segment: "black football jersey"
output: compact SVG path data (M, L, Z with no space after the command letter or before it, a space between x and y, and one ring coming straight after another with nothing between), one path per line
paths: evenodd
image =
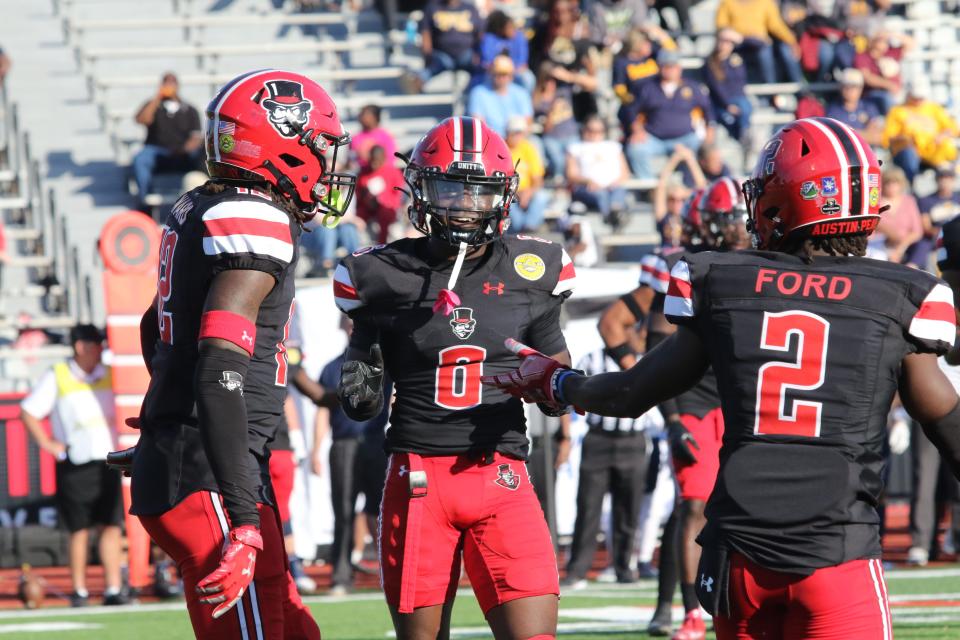
M960 269L960 216L956 216L942 225L940 229L936 242L938 268L942 271L949 270L956 270Z
M686 255L690 255L691 251L678 251L666 255L658 254L650 254L641 260L641 275L640 284L651 287L656 293L651 304L650 316L663 312L664 302L667 293L671 270L677 262ZM720 406L720 399L717 387L717 383L713 368L707 369L700 381L687 391L676 397L678 411L682 415L690 414L700 419Z
M523 235L509 236L491 244L483 257L465 262L454 287L461 304L448 316L432 311L440 290L447 287L454 262L429 257L426 238L406 239L356 252L339 265L335 274L335 295L338 306L366 330L354 332L351 345L365 350L367 345L356 343L359 333L378 335L388 373L397 389L387 434L387 450L425 455L452 455L470 451L499 452L522 459L527 455L526 427L521 402L498 389L481 385L480 376L505 372L518 366L518 357L504 346L504 340L510 336L550 356L567 348L559 325L560 305L573 289L575 278L573 263L559 244Z
M777 570L802 574L855 559L880 557L878 504L882 490L883 451L888 412L898 385L902 358L914 352L944 353L954 341L955 329L952 292L943 282L923 271L864 258L817 256L811 265L788 253L750 252L692 254L674 266L664 309L669 320L690 327L703 340L717 376L725 424L718 479L706 508L710 533L718 532L729 546L761 565Z
M255 349L242 388L247 411L251 473L259 474L253 486L260 486L262 500L270 503L266 445L274 438L281 417L286 390L287 364L284 340L288 333L294 295L294 269L298 253L299 224L261 192L233 187L211 196L200 188L182 195L166 220L161 241L157 291L160 337L152 363L152 374L142 411L142 435L135 460L132 512L141 516L164 512L196 490L217 490L217 484L208 463L199 434L193 384L200 320L212 278L226 269L249 269L270 273L277 283L262 303L256 323Z

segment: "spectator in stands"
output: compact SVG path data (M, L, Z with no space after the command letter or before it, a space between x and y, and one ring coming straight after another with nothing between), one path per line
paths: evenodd
M541 128L541 139L547 164L547 171L551 176L559 177L564 175L566 164L566 149L579 139L578 128L572 105L572 91L569 86L561 87L552 72L552 63L546 61L540 69L532 98L535 117Z
M691 188L704 189L713 179L707 179L694 152L682 145L678 145L661 170L657 185L653 192L653 210L655 220L660 223L668 216L682 217L685 205L691 193ZM685 179L683 183L675 182L675 172L679 168ZM689 175L689 181L685 178Z
M376 523L385 481L387 462L384 446L384 435L391 403L392 384L387 378L383 385L384 400L381 413L365 422L357 422L348 417L341 407L327 409L319 406L316 416L311 460L314 473L319 475L322 468L321 445L329 433L332 438L328 459L334 522L334 540L331 548L332 580L331 593L336 595L348 592L353 585L353 568L351 560L356 505L358 494L363 492L365 499L364 513L370 531L377 531ZM318 383L325 389L336 389L340 381L341 369L346 357L345 352L323 366ZM353 321L344 315L341 319L341 327L349 337L353 329Z
M398 215L403 203L405 184L402 172L387 158L384 148L378 145L370 150L368 166L361 169L358 177L356 190L358 198L357 205L357 216L368 224L374 223L377 231L376 238L377 243L387 243L390 226L397 221Z
M928 99L930 88L926 79L916 79L907 84L905 104L894 107L888 113L883 134L883 144L890 150L895 164L902 168L911 184L923 167L934 167L957 160L956 138L960 133L960 127L942 105Z
M373 104L363 106L358 114L358 121L362 130L352 135L351 144L351 149L354 153L359 166L362 169L368 166L370 151L375 146L380 146L383 150L388 162L392 164L395 158L396 144L394 137L388 130L381 126L381 108Z
M335 266L338 248L345 254L351 253L360 247L360 234L366 230L366 221L357 215L358 198L354 198L351 202L346 214L341 217L334 228L324 227L319 216L306 225L311 232L302 234L300 242L303 251L310 261L309 277L325 277Z
M655 57L661 48L676 50L676 44L664 31L652 25L633 28L628 35L621 54L614 58L612 76L614 92L621 101L618 117L622 125L626 125L628 106L635 98L633 91L644 81L655 78L659 70Z
M883 119L875 103L863 99L864 78L862 72L854 68L848 68L841 73L839 78L841 89L839 97L828 104L825 116L844 122L862 134L869 144L877 144L881 142L883 127Z
M607 139L606 123L598 116L591 116L583 125L581 131L581 141L570 145L567 152L566 175L573 203L580 203L589 210L600 212L611 226L618 228L622 220L622 215L626 207L626 190L624 186L629 177L629 170L620 145L616 142Z
M548 193L542 190L545 172L543 160L540 153L527 137L529 123L523 116L513 116L508 120L506 140L519 176L518 190L512 204L510 214L511 220L510 231L516 233L536 231L540 228L544 221L546 209L549 199Z
M741 56L733 51L744 40L734 29L724 28L717 33L715 47L703 66L704 79L710 93L711 102L717 119L726 129L732 138L745 143L750 129L750 120L752 112L752 105L745 92L747 81L746 67Z
M443 72L460 70L467 71L472 75L476 73L478 58L477 52L483 27L483 23L475 6L468 0L431 0L424 9L423 19L420 24L421 44L421 51L424 58L425 67L420 73L404 75L404 89L409 93L420 93L425 83L433 77Z
M777 81L777 59L778 59L787 82L801 82L803 78L799 62L799 52L796 37L784 21L779 9L773 0L721 0L716 13L716 26L718 30L730 27L744 38L737 51L759 70L759 77L763 83L773 83Z
M576 216L567 214L559 220L559 227L564 239L564 247L576 267L586 268L595 266L600 262L599 248L590 221L582 216Z
M515 69L515 76L514 81L525 89L528 93L533 90L536 79L529 67L529 44L525 35L510 16L498 9L491 12L487 18L486 31L483 35L480 42L480 65L484 70L488 70L496 57L500 55L507 55L513 62Z
M697 0L653 0L653 6L658 12L660 27L666 30L672 29L671 25L667 22L664 9L669 8L675 12L679 26L679 31L686 33L694 33L690 16L690 10L691 6L697 3Z
M533 111L532 101L530 93L513 82L515 70L511 57L501 54L495 58L490 67L487 81L472 88L469 93L467 103L467 113L471 116L483 120L485 124L500 135L505 137L508 120L514 116L522 116L532 123Z
M11 59L1 47L0 50L0 86L4 86L5 79L12 65Z
M960 193L955 191L956 183L956 167L951 164L944 164L936 168L936 190L929 195L918 199L918 205L921 215L924 231L924 239L931 249L941 226L954 217L960 214Z
M135 117L136 122L148 128L144 146L132 159L132 169L137 187L138 207L143 211L149 211L143 201L151 191L153 175L160 173L184 173L201 168L203 159L202 128L198 111L191 105L181 100L178 93L179 85L176 75L170 72L164 74L156 95L141 107Z
M882 28L887 11L893 5L892 0L836 0L834 7L834 17L846 31L847 37L851 39L870 33L874 33Z
M875 103L881 114L885 116L895 103L895 99L901 88L901 61L904 55L912 46L912 40L903 35L894 36L885 31L880 31L870 37L866 50L857 54L854 60L854 67L862 72L866 88L865 97Z
M42 375L31 392L21 403L21 420L38 446L56 459L56 498L61 525L69 531L68 552L73 593L70 598L71 607L86 606L88 599L86 572L89 528L100 527L99 556L104 569L106 585L103 605L128 604L128 598L121 592L121 533L122 509L120 472L105 465L106 455L117 448L114 399L111 368L101 362L104 336L95 326L80 324L70 330L70 340L74 354L72 358L56 364ZM53 433L48 434L41 423L49 416Z
M587 16L590 27L590 39L599 49L607 49L615 52L621 48L631 28L639 28L645 24L647 15L647 0L594 0L585 6L589 7Z
M629 121L631 125L628 135L627 152L634 175L640 178L653 178L655 174L652 165L652 160L657 157L665 157L672 153L678 144L695 150L701 146L701 139L694 127L694 117L702 118L707 124L706 139L712 142L712 111L706 91L702 85L683 80L678 53L663 48L658 55L657 60L660 70L656 80L644 83L637 91L635 100L631 103Z
M909 185L905 173L897 167L892 167L884 171L882 177L882 192L881 205L889 207L881 218L879 225L871 238L871 244L877 246L882 244L889 261L919 266L919 259L925 264L925 256L908 255L908 250L923 237L923 226L917 202L909 192ZM869 198L877 197L870 193Z
M558 83L558 88L570 90L575 120L581 123L599 110L594 92L598 89L597 66L594 57L596 53L588 33L589 26L581 15L578 3L574 0L551 0L546 22L538 28L531 45L532 67L538 69L545 60L550 62L550 72Z

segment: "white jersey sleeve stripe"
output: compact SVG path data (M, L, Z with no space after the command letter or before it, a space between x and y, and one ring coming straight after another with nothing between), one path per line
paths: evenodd
M209 256L218 256L226 254L253 254L270 257L287 264L292 261L294 248L292 243L270 237L244 234L234 234L232 235L203 237L203 244L204 253Z

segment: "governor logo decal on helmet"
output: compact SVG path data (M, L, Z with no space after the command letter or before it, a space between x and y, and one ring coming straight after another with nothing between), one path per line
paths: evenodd
M303 88L301 83L288 80L274 80L264 83L269 93L269 97L262 100L261 105L268 113L269 121L282 136L289 138L297 136L299 132L293 128L298 125L298 129L302 129L308 122L312 103L303 97Z

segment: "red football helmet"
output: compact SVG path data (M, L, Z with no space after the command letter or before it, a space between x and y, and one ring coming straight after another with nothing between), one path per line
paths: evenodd
M322 87L305 76L281 70L267 69L242 74L224 85L207 107L206 148L208 172L211 176L227 180L267 182L273 185L301 211L304 219L312 218L318 211L338 216L344 214L353 195L356 179L354 175L336 172L338 150L349 145L350 139L338 117L335 104Z
M404 174L412 196L409 216L414 226L421 232L447 241L455 245L464 243L474 247L486 244L501 236L508 226L510 206L517 190L518 178L509 149L501 137L478 119L467 117L452 117L444 120L428 131L416 146Z
M748 212L748 227L753 236L755 246L762 249L777 249L789 235L800 229L811 236L828 237L872 232L879 222L880 172L879 164L871 148L852 128L834 119L818 117L798 120L784 127L767 142L762 151L752 176L743 186Z
M705 192L705 189L696 189L689 197L686 202L682 214L684 244L693 245L697 245L702 244L701 230L702 228L702 219L700 211L700 201Z
M747 248L750 244L745 232L746 214L746 207L740 188L731 177L721 177L707 187L699 203L699 209L702 220L701 225L703 241L715 248L732 249Z

